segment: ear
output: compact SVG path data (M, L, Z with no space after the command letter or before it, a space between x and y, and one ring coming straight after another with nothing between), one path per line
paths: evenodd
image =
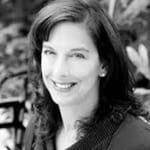
M104 77L107 75L107 69L106 65L102 64L100 66L99 73L99 77L103 78Z

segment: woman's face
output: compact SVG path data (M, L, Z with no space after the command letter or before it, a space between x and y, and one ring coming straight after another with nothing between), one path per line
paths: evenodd
M98 99L99 79L99 74L101 73L102 69L97 50L91 38L88 33L86 28L84 24L66 22L59 24L53 28L49 37L48 41L43 42L41 58L42 59L41 64L43 81L47 88L52 98L55 103L61 106L68 105L79 105L84 103L91 104L91 102L95 103Z

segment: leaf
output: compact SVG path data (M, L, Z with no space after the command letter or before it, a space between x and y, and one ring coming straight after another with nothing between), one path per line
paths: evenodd
M124 8L126 8L130 0L121 0L121 2Z
M141 64L138 69L142 74L143 72L143 74L146 78L150 80L150 69L149 62L148 51L146 47L142 44L140 44L138 51L139 51L139 55L142 61Z
M8 122L12 122L13 118L13 113L12 109L2 109L1 107L0 112L0 117L1 115L0 119L0 123L3 123L6 122L4 123Z
M147 13L149 12L148 7L150 3L150 0L132 0L129 4L124 11L120 12L120 14L118 16L117 20L118 24L122 25L124 24L128 24L130 25L134 23L135 22L139 22L146 23L144 22L143 22L143 18L140 19L140 17L138 17L140 13L144 12Z
M138 53L133 47L127 46L126 49L128 56L132 63L137 67L141 65L141 58L140 58Z
M149 63L148 52L147 48L142 44L140 44L139 47L138 52L139 50L139 54L142 60L143 64L145 64L146 67L148 67Z
M150 80L150 68L149 64L148 51L144 45L142 44L141 43L137 52L134 48L128 46L126 49L128 56L131 61L136 67L138 72L142 73L146 78Z
M14 133L13 135L8 129L0 129L0 150L8 150L8 148L6 147L8 147L12 149L14 149L14 145L15 147L14 142L14 138L13 140L14 136L13 138Z

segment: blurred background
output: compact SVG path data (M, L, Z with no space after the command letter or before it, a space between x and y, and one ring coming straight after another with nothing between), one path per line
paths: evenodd
M21 150L23 149L22 145L24 133L26 127L31 116L32 110L32 103L36 97L34 94L34 90L30 80L29 81L28 75L30 52L27 36L31 25L39 9L45 5L49 0L0 0L0 150ZM132 67L136 82L134 89L135 93L143 104L145 110L150 113L150 0L98 0L102 5L104 9L117 25L126 51L130 60L131 67ZM145 118L149 123L150 117Z

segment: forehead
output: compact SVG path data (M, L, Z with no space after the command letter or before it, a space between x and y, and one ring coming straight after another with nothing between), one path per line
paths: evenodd
M70 49L78 47L82 47L82 46L92 50L95 49L95 45L93 41L85 24L83 23L76 23L68 22L64 22L56 25L51 31L49 35L48 41L47 41L51 46L55 48L55 49L64 48Z

